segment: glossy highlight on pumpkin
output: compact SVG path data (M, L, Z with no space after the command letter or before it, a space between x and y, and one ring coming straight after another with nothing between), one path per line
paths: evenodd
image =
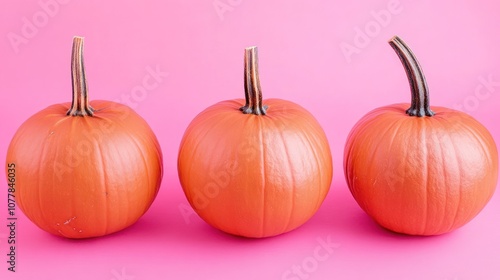
M214 227L231 234L240 236L258 238L278 235L294 229L305 223L318 209L324 200L329 190L333 172L331 154L327 138L319 124L309 112L299 105L282 99L267 99L263 100L257 71L257 56L256 47L245 49L245 100L241 99L223 101L209 107L194 118L186 130L179 149L178 166L179 178L188 201L201 218Z
M390 105L375 109L362 117L352 129L346 141L344 156L344 169L346 181L353 196L364 211L383 227L396 232L414 235L437 235L452 231L464 225L474 218L486 205L494 193L498 178L498 152L493 138L487 129L475 119L465 113L447 108L430 106L427 85L420 66L412 52L400 38L394 37L390 42L402 61L410 82L412 97L411 105L406 103Z
M73 92L73 103L54 104L33 115L22 124L14 135L7 152L7 163L14 163L16 167L16 203L26 216L41 229L53 234L70 238L85 238L106 235L123 229L135 223L148 209L158 193L163 171L161 150L155 135L144 119L127 106L108 101L88 101L86 81L83 66L83 38L75 36L73 45L72 68Z

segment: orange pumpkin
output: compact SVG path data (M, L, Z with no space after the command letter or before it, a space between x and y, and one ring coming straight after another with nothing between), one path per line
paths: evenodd
M255 47L245 49L245 100L239 99L223 101L209 107L195 117L186 130L180 146L178 160L178 172L180 181L188 201L201 218L214 227L234 235L257 238L277 235L295 229L307 221L319 208L328 192L332 177L332 161L329 145L324 132L313 116L302 107L289 101L278 99L268 99L263 101L257 67L257 52Z
M464 225L476 216L492 197L497 183L498 173L498 154L494 140L486 128L473 118L465 113L442 107L430 107L427 85L421 68L412 52L400 38L395 37L389 42L400 58L405 68L411 87L411 104L395 104L375 109L359 120L350 133L345 146L344 161L345 176L351 193L364 211L383 227L396 232L414 235L437 235L451 231Z
M83 238L101 236L121 230L135 223L149 208L159 189L162 176L162 153L156 137L146 122L129 107L109 101L94 101L89 103L87 95L87 85L83 64L83 38L75 37L73 43L72 62L73 102L50 106L32 116L21 125L13 137L7 152L7 164L15 164L16 185L15 198L18 206L28 218L40 228L50 233L70 238Z

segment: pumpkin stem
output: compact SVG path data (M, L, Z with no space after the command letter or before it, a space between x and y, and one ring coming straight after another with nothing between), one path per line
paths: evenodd
M74 37L73 40L71 66L72 86L72 90L73 94L71 107L66 114L69 116L93 116L94 110L90 105L88 100L87 89L87 83L85 75L84 63L83 58L83 45L84 37Z
M405 69L411 88L411 107L405 111L410 116L419 116L417 117L432 116L435 114L430 108L429 99L429 90L421 67L412 51L398 36L395 36L388 42L395 51L400 59Z
M265 115L267 110L268 106L262 104L262 91L260 85L258 70L258 62L257 47L253 46L245 49L244 60L244 75L245 97L246 104L239 109L245 114Z

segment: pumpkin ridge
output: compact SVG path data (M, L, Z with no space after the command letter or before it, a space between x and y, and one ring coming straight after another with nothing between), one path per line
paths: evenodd
M442 165L444 179L444 183L446 192L444 201L445 203L444 213L450 213L447 210L447 204L449 194L448 177L448 173L446 167L450 165L449 162L444 153L443 145L443 141L441 139L437 139L441 150L441 161L449 164L445 165ZM455 222L458 214L458 209L460 206L460 197L457 201L457 207L455 207L454 216L452 222L448 223L448 227L447 231L451 231L454 227ZM449 123L448 119L443 118L443 122L437 122L440 126L442 131L447 131L447 127L442 123ZM456 152L456 148L454 147L455 162L456 164L452 167L460 169ZM453 141L449 134L443 133L448 139L448 144L453 145ZM445 215L442 215L440 224L442 225L445 221ZM460 195L460 192L457 193Z
M127 211L126 223L127 225L125 228L139 220L147 211L150 208L158 193L161 185L161 180L163 175L162 156L161 148L156 137L152 131L145 131L145 133L138 134L131 130L131 126L126 125L126 119L115 121L114 124L120 126L125 133L124 138L128 138L136 147L138 154L141 158L145 169L146 180L142 179L142 182L146 181L146 186L148 186L155 180L151 180L151 168L145 156L149 154L145 152L145 146L149 149L154 149L155 154L159 156L154 158L157 159L160 177L160 180L153 187L155 188L147 188L151 191L146 194L148 201L142 205L143 207L133 219L130 218L135 216L129 214L131 210L139 207L126 207ZM138 118L134 120L137 121L141 124L141 129L143 124L147 125L146 121L132 110L126 106L129 111L126 115L134 114ZM128 205L132 204L129 199L133 196L126 195ZM145 143L148 145L140 145ZM117 230L113 230L114 233ZM108 225L109 230L109 222Z
M301 140L304 146L309 146L310 150L311 150L315 160L315 164L316 168L318 171L319 176L316 176L321 179L319 183L320 187L322 185L322 181L321 181L323 177L321 172L320 163L319 157L316 150L313 146L313 142L311 137L310 137L309 133L306 133L306 130L299 130L299 135L301 134L302 135ZM321 196L322 189L318 187L318 194L317 196L315 210L319 209L319 208L322 203ZM315 147L318 142L316 137L314 137L314 141ZM315 131L315 135L317 135L319 131Z
M193 168L192 166L194 162L193 158L196 158L198 150L202 142L196 141L191 148L193 150L189 153L190 157L189 159L185 160L185 162L189 162L191 163L187 169L188 171L189 169L189 174L185 174L188 178L191 177L192 172ZM187 197L194 210L196 211L201 210L195 205L194 200L192 201L188 198L192 198L194 196L190 189L186 189L185 191L189 194ZM185 135L186 139L187 139L191 138L191 134L195 133L197 129L193 127L187 129ZM204 139L209 132L209 128L204 130L204 136L200 139ZM184 149L180 149L180 154L182 154ZM196 124L196 128L200 125ZM198 136L197 133L194 135ZM181 162L178 162L178 166L179 164ZM183 146L182 144L181 147Z
M492 162L490 157L488 157L488 153L486 152L484 139L478 133L480 132L475 129L473 129L469 126L463 126L462 124L462 128L467 129L469 133L467 134L470 140L476 140L472 142L476 142L480 144L483 155L488 158L488 163L492 168L493 166L493 162ZM467 216L472 217L473 217L479 213L473 213L472 211L473 209L470 210ZM477 205L477 196L474 196L474 205ZM490 199L491 199L492 194L490 194L488 200L487 198L486 202Z
M107 201L103 204L105 205L104 213L101 213L104 221L105 226L104 227L104 234L105 234L109 232L109 224L108 220L109 218L109 201ZM103 156L101 144L97 140L97 148L96 150L98 154L98 159L99 157L100 161L101 170L106 170L105 166L105 161ZM109 191L109 190L106 177L107 177L107 173L105 172L101 172L101 188L104 187L104 189L106 196L111 195Z
M403 120L394 120L391 125L386 127L386 129L379 134L379 137L377 137L377 142L375 146L375 151L372 153L373 155L371 162L373 162L373 159L378 151L380 146L382 146L379 144L387 138L391 138L390 139L388 146L390 151L391 150L394 142L394 140L399 133L399 131L403 126L402 124ZM392 135L389 134L392 132Z
M423 143L421 153L426 156L421 159L425 161L422 164L426 167L419 170L425 171L425 177L423 174L422 178L424 179L424 193L423 197L425 197L424 205L423 210L425 210L422 216L424 220L421 224L422 228L421 232L427 232L429 224L429 209L430 205L429 200L429 193L431 193L429 190L429 176L430 172L429 157L430 155L427 141L425 140L428 138L427 131L426 123L422 122L418 122L419 126L418 131L421 139L421 143Z
M399 132L403 129L404 125L403 126L404 119L400 119L395 121L394 121L392 126L390 126L380 138L376 146L376 150L374 153L377 151L379 146L381 146L381 141L386 137L390 136L390 140L388 146L388 150L393 150L394 141L396 138L396 136L402 134ZM396 185L399 181L395 182L391 181L388 189L392 189L394 186L395 183ZM407 158L407 151L408 150L404 149L404 155L402 156L403 160ZM389 206L395 211L399 211L402 209L394 209L395 205L391 205L393 206ZM398 167L402 164L399 160L397 164L398 166L395 168L400 168ZM385 184L386 186L387 184L387 178L384 178ZM400 181L404 183L404 176L405 178L404 174L402 180ZM395 221L388 221L389 223L393 223ZM406 175L406 170L405 168L404 172ZM400 220L395 222L400 223ZM399 172L398 175L402 175ZM398 208L401 205L397 205ZM392 134L389 133L392 132ZM383 203L386 204L386 202Z
M444 195L441 196L444 197L443 202L444 208L443 206L443 211L439 211L440 221L435 223L437 226L438 224L441 229L444 225L444 217L443 212L448 213L447 209L448 207L448 189L449 191L448 182L448 175L446 171L446 165L441 164L441 171L440 175L442 176L436 185L444 185ZM450 138L447 134L441 132L445 128L438 118L439 116L439 112L436 112L435 124L438 125L437 132L433 130L431 131L432 139L433 143L437 143L439 146L439 156L440 154L439 162L441 163L445 162L445 156L443 146L444 139L442 135L440 139L436 136L436 132L438 135L443 134Z
M36 190L37 196L38 197L37 201L39 205L40 213L43 220L43 223L47 223L48 221L46 213L44 213L42 205L44 205L43 200L41 195L43 194L41 186L42 186L42 180L37 180L37 186ZM38 166L37 170L37 174L41 172L40 167L44 165L42 164L47 161L45 161L47 145L47 141L42 143L41 148L40 159L37 165ZM53 230L53 226L51 223L50 226ZM31 208L29 212L33 211ZM31 188L32 191L35 188ZM23 189L25 188L20 188ZM24 207L24 202L23 205Z
M93 124L93 118L83 118L73 119L73 116L63 117L71 122L71 131L69 135L75 135L74 131L81 132L81 137L75 138L76 142L76 146L71 146L75 149L83 138L89 135L88 132L92 130ZM91 145L91 152L87 155L78 155L81 157L88 157L91 159L82 159L82 162L79 164L84 164L85 161L92 162L92 166L94 170L98 170L95 166L97 159L96 152L99 152L99 147L97 141L93 141L91 136L88 138L89 142ZM77 207L76 211L74 206L76 203L72 202L72 209L70 217L79 217L83 216L88 219L94 218L85 211L83 211L88 216L80 215L82 209L78 208ZM89 186L81 184L79 188L85 189ZM70 167L73 169L79 168L79 166L74 167ZM92 185L97 185L93 181ZM76 129L77 126L80 126L80 128ZM93 174L100 172L93 172ZM62 226L65 223L61 223Z
M199 127L204 128L207 132L204 137L207 135L212 135L219 138L219 134L216 133L215 130L219 126L226 127L226 126L234 128L235 127L240 127L234 124L241 122L241 117L240 119L238 115L242 113L238 109L236 112L232 111L226 111L221 114L217 114L219 118L218 123L212 126L206 125L204 124ZM213 149L207 151L207 153L203 155L209 158L213 158L214 151L216 151L218 146L223 144L227 146L227 143L223 143L217 140L216 145ZM221 224L220 220L211 218L211 222L213 223L215 227L220 229L224 228L223 221ZM208 198L209 204L203 209L209 208L211 203L213 206L214 200L213 202L214 198ZM197 149L200 145L202 141L196 141ZM223 192L224 187L219 189L219 193ZM196 153L191 153L192 157L196 157ZM230 153L239 153L235 150ZM235 209L227 209L230 211L235 211ZM241 137L241 132L237 136ZM201 219L206 220L206 216ZM245 130L244 126L241 130ZM204 123L207 120L203 119Z
M281 232L285 232L289 230L293 215L293 211L295 203L296 183L295 174L293 171L293 166L291 161L290 158L289 148L286 141L285 142L286 137L284 137L283 132L284 131L277 128L278 129L275 130L280 132L280 137L282 141L285 152L285 156L287 163L288 169L290 173L292 181L292 184L293 188L291 188L292 192L291 207L287 222L283 224L286 226L281 231ZM283 124L282 125L286 127L286 122L282 118L276 117L274 120L279 121ZM275 125L276 128L277 124L273 124Z
M77 199L76 196L71 196L70 207L68 208L72 210L68 213L71 218L78 215L74 213L79 213L81 209L76 208L76 205L75 200ZM72 119L70 122L70 131L69 136L73 136L76 135L75 131L77 131L76 127L77 125L77 121L80 119ZM74 137L70 137L69 143L68 143L70 147L74 148L76 147L78 143L74 143L77 142L74 140L81 140L79 139L75 139ZM84 188L87 186L83 186L79 183L75 183L75 180L76 181L74 177L72 177L72 184L77 186L78 188L79 189ZM76 167L71 167L72 170L79 167L78 166ZM64 220L63 222L62 220L61 225L64 224Z
M55 147L54 158L59 159L57 158L62 158L58 155L60 155L62 149L62 145L52 145ZM57 227L57 223L55 228L53 225L50 225L50 229L51 228L56 232L64 237L68 238L68 236L62 232L61 228ZM56 170L56 164L62 164L59 162L53 161L52 164L52 170ZM55 171L52 174L52 182L56 182L57 175ZM43 213L42 207L39 203L39 208L41 213ZM59 126L62 122L60 121L56 121L57 126ZM55 141L55 142L59 142L60 138ZM68 120L70 118L64 118L64 120ZM39 190L40 188L38 185L37 189ZM47 142L45 142L46 146ZM43 218L44 220L45 222L45 218ZM53 131L52 127L51 130Z
M493 165L490 157L486 156L489 154L486 152L484 140L478 135L478 131L474 129L473 129L469 126L465 126L465 130L466 129L469 131L468 136L476 140L476 142L480 143L481 149L483 154L487 159L488 157L488 165L492 166ZM473 208L468 214L469 217L473 217L479 213L474 213L472 212ZM478 196L474 196L474 205L478 205L477 200L478 200ZM490 199L491 199L492 194L491 193L489 197L486 201L486 202Z
M261 149L259 149L260 151L260 164L262 179L262 213L261 234L259 235L263 236L265 235L266 219L266 178L267 176L265 164L265 155L266 143L264 140L262 122L261 118L256 118L257 123L258 121L259 127L259 138Z
M205 139L209 135L214 134L214 130L221 126L226 126L227 121L233 121L229 127L236 127L234 124L241 122L241 118L237 117L233 111L225 111L222 113L215 113L207 110L211 108L208 108L199 114L189 125L181 142L181 148L179 151L179 155L184 154L184 145L186 140L191 138L198 139ZM198 151L202 143L201 141L192 141L189 143L191 150L188 154L190 158L180 161L180 156L178 159L178 165L181 163L188 165L185 163L195 163L193 159L198 156ZM183 188L188 195L187 196L189 202L196 212L203 209L198 209L193 201L189 200L195 195L191 191L191 189ZM184 173L184 177L190 177L193 169L192 164L187 168L183 168L183 172L189 171L189 174ZM215 125L205 125L210 121L217 118L219 119ZM211 150L207 150L206 153L211 153ZM208 118L203 115L208 113ZM238 110L237 114L241 114ZM245 118L244 122L249 118Z
M360 146L360 144L354 145L353 141L351 145L350 153L355 155L353 156L349 156L348 160L349 160L350 163L358 161L359 155L360 154L358 146ZM362 128L358 130L357 129L355 137L358 137L358 135L363 135L367 133L370 133L371 129L370 125L365 125L363 122L363 125L358 127ZM376 137L377 142L383 141L381 139L385 138L386 134L390 131L390 127L391 128L397 124L393 123L390 125L392 126L386 127L386 130L379 134L377 138ZM372 162L377 153L379 145L377 144L374 151L370 154L371 158L370 162ZM373 122L378 122L378 118L376 117L370 120ZM351 174L355 172L352 168L350 171ZM365 140L369 138L367 137L366 136ZM353 187L352 191L355 191ZM352 183L355 181L351 182ZM363 204L366 206L364 203Z
M133 144L137 149L139 146L135 140L131 137L124 137L129 134L128 127L129 126L123 125L118 121L117 121L112 124L118 126L126 132L120 136L124 138L122 139L127 139L129 143ZM131 205L129 198L128 200L128 195L122 195L117 197L117 199L121 201L123 196L126 196L127 200L126 201L127 207L125 208L130 209L129 205ZM130 216L129 209L128 211L125 216L126 216L126 224L130 224L128 222ZM138 149L139 153L140 154L143 161L144 162L146 162L144 158L143 157L143 153L142 149ZM117 146L115 146L115 149L119 151L121 149ZM119 162L122 163L122 158L121 156Z
M205 139L208 137L214 137L214 132L220 126L224 127L227 123L231 123L230 127L239 127L234 125L235 124L243 120L235 114L242 114L238 109L229 111L225 107L223 112L212 111L212 108L215 109L220 106L214 104L197 115L191 122L185 132L181 142L178 155L177 166L183 165L187 167L179 168L178 172L182 172L182 175L178 178L190 178L192 175L196 161L192 159L197 158L198 152L204 141L193 141L190 139ZM202 220L210 219L205 215L204 210L209 207L211 202L207 206L199 208L196 204L194 199L195 195L194 188L187 188L185 187L189 179L181 179L181 186L186 195L188 202ZM201 153L208 158L212 158L212 149L206 149ZM215 219L209 220L215 225L213 226L220 229L224 227ZM216 125L209 125L208 119L209 120ZM244 124L248 118L243 119ZM217 122L212 122L215 118ZM198 187L203 189L203 185ZM202 170L197 172L206 172ZM192 148L189 150L185 149Z
M320 162L323 162L322 161L318 155L316 149L313 147L310 135L308 135L303 129L302 134L305 135L307 140L305 144L308 143L309 146L314 155L316 168L318 172L319 176L317 177L320 179L319 184L321 187L323 184L323 176L322 170L320 167ZM323 202L324 198L322 200L322 191L324 191L320 188L318 188L318 192L317 196L315 209L318 210ZM314 141L315 144L319 142ZM317 139L318 138L314 137L316 141Z
M138 142L144 142L144 141L136 139L134 135L138 135L129 131L130 128L128 126L124 125L119 122L115 122L116 124L120 124L120 125L127 133L124 135L131 140L131 142L134 144L138 151L138 153L143 161L144 167L146 170L147 186L150 182L149 177L150 179L149 169L148 165L149 166L148 162L145 157L145 153L142 147ZM134 220L130 220L131 215L130 214L130 207L127 207L128 211L127 216L127 224L131 224L135 222ZM148 204L144 204L145 208L141 210L141 215L139 215L137 219L138 219L147 211L149 207ZM158 187L156 185L155 187L155 191L156 193L149 197L154 200L158 191ZM128 200L128 204L131 205L130 200ZM148 139L146 140L150 140L152 139ZM126 197L129 198L129 196Z
M280 133L282 136L284 146L285 150L285 154L287 159L289 172L290 172L292 181L292 194L291 205L290 214L288 220L286 224L285 230L288 230L292 221L292 219L295 207L296 191L296 181L294 169L289 154L290 156L289 148L286 141L283 140L286 138L283 138L282 131Z
M202 134L197 130L201 130L197 127L206 127L201 125L205 119L201 119L201 121L198 121L198 117L196 117L192 123L187 128L183 138L180 143L183 143L188 139L192 138L191 134L196 136L193 138L197 138L204 139L209 132L212 127L210 127L207 129L202 130L203 134L203 138L198 136ZM198 149L201 144L202 143L197 141L193 145L192 150L190 154L191 158L189 160L184 160L187 162L195 162L191 159L194 157L196 157ZM181 148L179 152L179 154L183 154L183 145L181 144ZM191 172L192 168L190 165L189 169ZM187 196L191 198L191 195ZM178 159L178 164L180 163ZM203 112L199 114L203 114ZM196 207L194 207L195 209L196 211Z
M347 150L346 155L352 154L352 150L355 149L355 143L354 139L359 135L364 134L370 127L374 123L379 122L379 118L384 115L382 109L387 107L375 109L369 112L360 119L354 126L348 135L345 149ZM348 162L354 161L349 157L344 157L345 165L349 165ZM344 168L344 175L347 176L346 171L348 170Z
M450 138L451 148L452 146L454 150L455 160L456 160L459 172L460 173L458 177L459 178L458 189L459 191L457 192L458 194L457 204L455 212L450 228L452 229L456 227L457 219L457 218L459 214L460 205L462 202L462 176L461 171L463 170L462 167L461 159L459 159L457 151L459 151L456 146L454 141Z
M352 174L352 169L346 167L353 165L350 163L355 160L349 155L353 154L353 150L355 150L355 142L352 140L354 139L363 132L364 128L365 130L369 126L365 126L365 122L366 114L356 123L354 125L353 129L349 133L346 139L346 143L344 146L344 156L343 160L344 172L344 176L348 182L350 178L349 174ZM351 190L352 183L353 182L349 182L348 186ZM369 121L373 121L376 119L374 118L367 120Z
M70 131L60 138L58 140L57 146L61 146L63 154L68 152L66 152L68 147L71 149L75 147L73 144L74 140L75 130L75 121L71 118L63 117L64 120L68 120L68 122L57 122L61 125L66 124L66 126L62 128L63 132ZM65 201L66 203L62 207L65 211L61 211L63 215L64 214L73 217L75 212L75 204L73 200L69 201ZM64 220L57 223L61 225L59 226L56 231L65 237L69 236L66 232L64 225ZM50 192L53 193L59 188L52 181L49 187L50 187ZM71 180L71 186L61 186L62 189L73 187L75 180ZM39 209L43 214L43 209L47 209L47 207L40 203ZM71 173L77 167L70 165L69 167ZM66 145L63 148L60 144L63 139ZM42 162L45 162L45 153L41 156ZM50 228L54 229L54 226L58 226L56 225L50 224ZM65 212L67 209L71 209L69 214ZM43 190L39 185L36 190ZM55 210L53 208L49 208L51 213ZM72 175L71 178L74 179ZM71 197L74 199L74 196Z
M231 111L230 113L224 114L224 118L223 118L218 122L232 128L237 127L241 127L241 131L237 134L239 139L245 139L245 135L241 132L248 130L248 125L253 116L254 115L246 115L246 118L240 118L241 113L237 107L235 111ZM215 226L220 229L224 227L224 222L220 223L221 222L217 220L213 219L212 220ZM237 161L242 160L240 156L240 152L237 147L234 152L237 156ZM237 231L242 230L239 228L234 229ZM236 124L242 122L241 126ZM215 126L207 126L212 128ZM203 125L204 128L207 125ZM242 142L239 142L240 146ZM230 210L233 211L233 209ZM237 218L240 219L240 217Z

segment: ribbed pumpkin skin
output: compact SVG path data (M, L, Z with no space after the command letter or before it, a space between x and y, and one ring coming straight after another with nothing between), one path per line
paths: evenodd
M186 130L180 146L178 162L179 178L188 201L201 218L214 227L230 234L247 237L265 237L277 235L295 229L307 221L318 209L328 193L331 182L333 169L330 148L323 130L313 116L298 104L278 99L267 99L262 102L269 106L266 115L243 114L239 109L245 104L244 100L237 99L218 103L208 108L195 117Z
M362 118L353 128L346 142L344 157L344 166L345 176L351 193L364 211L383 227L396 232L415 235L437 235L451 231L464 225L476 216L484 207L493 195L498 180L498 152L493 138L484 126L465 113L442 107L431 107L436 114L431 117L410 117L404 112L411 104L397 104L373 110Z
M162 176L162 153L156 137L146 122L129 107L109 101L94 101L89 104L95 109L95 116L66 116L70 103L52 105L32 116L21 125L12 140L7 153L7 163L15 163L16 181L16 201L18 206L29 219L42 229L53 234L70 238L82 238L102 236L121 230L135 223L149 208L159 189Z

